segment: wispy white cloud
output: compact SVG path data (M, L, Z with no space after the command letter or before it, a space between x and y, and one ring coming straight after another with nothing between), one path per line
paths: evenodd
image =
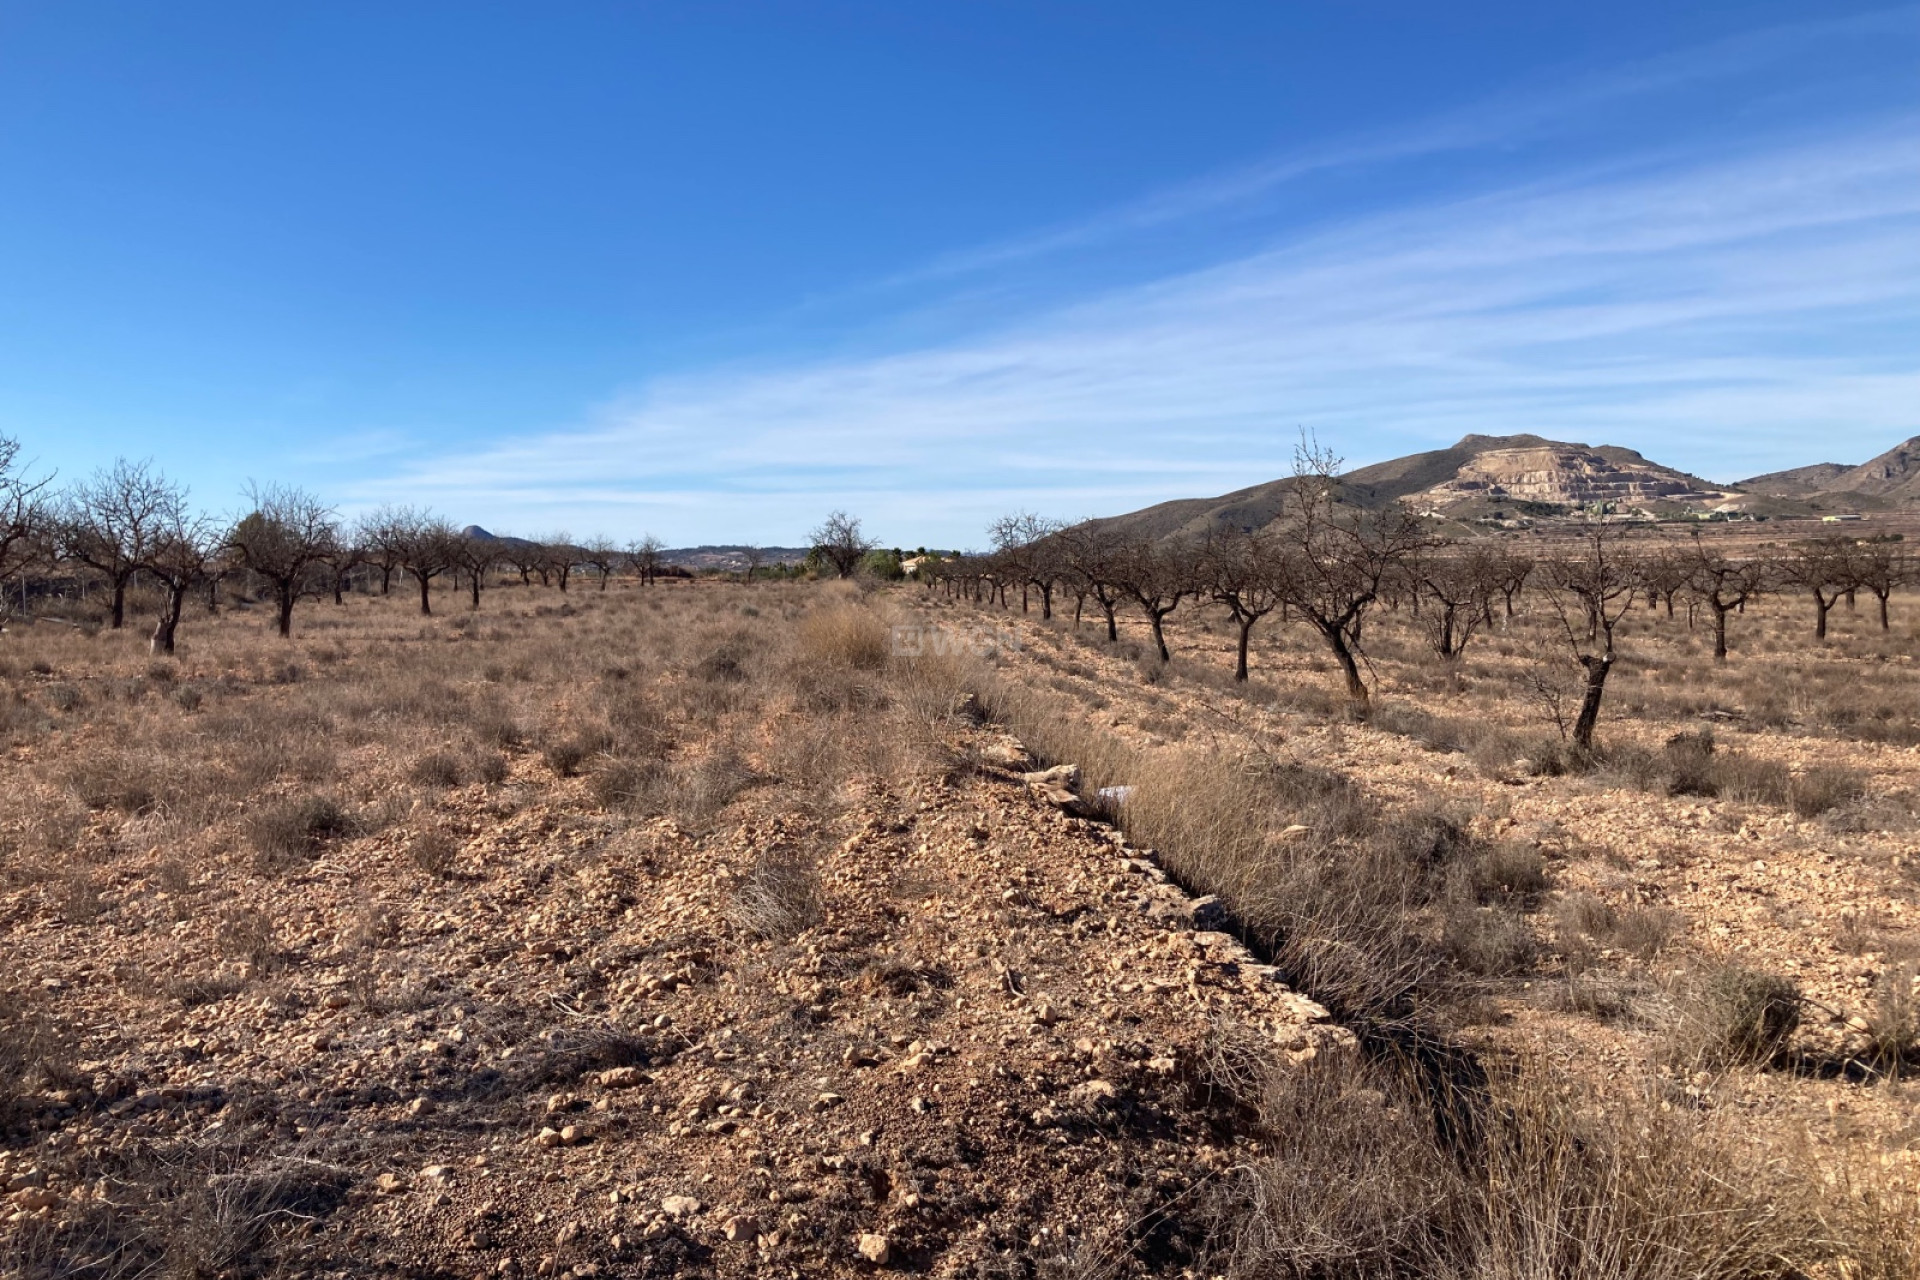
M1358 463L1480 432L1523 431L1623 444L1718 479L1816 460L1859 461L1920 427L1920 115L1712 155L1651 152L1461 199L1411 204L1195 271L1054 306L987 332L922 348L775 368L733 369L656 380L578 429L515 441L366 485L358 497L427 496L444 509L495 511L524 527L654 529L677 540L792 540L830 506L855 508L888 540L973 543L988 517L1015 506L1075 516L1242 486L1283 473L1299 426L1347 447Z

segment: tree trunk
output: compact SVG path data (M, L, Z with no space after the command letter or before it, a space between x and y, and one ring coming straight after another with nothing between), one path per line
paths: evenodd
M1242 614L1236 619L1239 628L1235 677L1236 681L1245 682L1249 677L1248 659L1251 629L1257 619L1251 615Z
M1572 735L1574 745L1583 751L1591 751L1593 734L1596 726L1606 680L1614 661L1613 654L1600 656L1583 655L1579 659L1586 671L1586 681L1581 705Z
M1889 609L1889 593L1876 593L1878 604L1878 616L1880 628L1884 633L1890 630Z
M417 575L420 589L421 610L422 616L431 616L430 595L430 576Z
M1716 602L1708 601L1714 617L1714 657L1717 662L1726 662L1728 654L1726 640L1728 607L1720 605Z
M389 595L393 568L388 565L381 565L382 580L381 593L383 597Z
M126 582L125 576L114 579L113 584L110 629L118 630L124 626Z
M1827 638L1828 614L1832 604L1817 587L1812 592L1813 598L1816 604L1816 616L1815 639L1823 641Z
M476 611L480 608L482 587L482 575L474 572L470 577L470 611Z
M187 585L183 582L176 586L169 586L167 603L163 606L150 640L150 655L172 655L175 651L175 634L183 609Z
M1053 583L1047 583L1041 585L1042 611L1043 621L1050 621L1052 617L1052 598L1054 591Z
M1345 677L1348 696L1355 709L1363 715L1370 709L1370 693L1360 672L1356 658L1349 643L1345 628L1338 625L1331 626L1316 624L1337 660Z
M291 620L297 595L295 583L290 579L276 584L278 603L278 633L283 638L291 638Z
M1115 606L1103 601L1102 606L1105 616L1108 638L1110 642L1117 642L1117 628Z
M1152 637L1157 648L1160 658L1163 663L1170 661L1170 652L1164 638L1163 627L1164 611L1148 610Z

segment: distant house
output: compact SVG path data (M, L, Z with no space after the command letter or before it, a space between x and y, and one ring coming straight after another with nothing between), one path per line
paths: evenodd
M1844 513L1823 516L1821 521L1829 523L1862 521L1863 516L1856 513Z

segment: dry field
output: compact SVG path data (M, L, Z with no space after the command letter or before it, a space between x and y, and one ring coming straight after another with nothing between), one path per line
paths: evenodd
M897 587L702 583L495 589L469 614L448 594L430 619L404 594L302 605L284 643L266 606L187 616L177 659L150 663L140 635L46 622L0 635L7 806L0 814L0 1271L30 1276L489 1275L1398 1276L1909 1276L1918 1274L1914 986L1917 782L1913 602L1897 599L1893 635L1836 609L1836 640L1816 652L1797 600L1770 600L1733 621L1734 661L1721 670L1683 616L1629 615L1594 767L1568 773L1543 701L1567 675L1542 620L1522 612L1447 665L1425 654L1409 619L1381 615L1367 633L1378 691L1372 724L1347 723L1330 666L1298 628L1256 631L1254 681L1232 684L1232 628L1186 605L1168 621L1173 663L1151 662L1135 619L1120 638ZM1019 648L907 659L890 652L890 623L1007 630Z

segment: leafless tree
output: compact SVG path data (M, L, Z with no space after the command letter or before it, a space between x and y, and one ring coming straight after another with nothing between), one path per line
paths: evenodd
M1757 598L1770 584L1770 570L1766 562L1758 558L1734 558L1721 549L1711 545L1696 532L1683 558L1686 571L1686 590L1709 609L1713 619L1715 661L1725 662L1728 656L1727 629L1729 614Z
M1876 540L1857 546L1853 559L1854 577L1858 584L1871 592L1877 599L1879 626L1884 633L1890 630L1889 603L1891 593L1914 580L1913 559L1895 543Z
M749 545L743 549L742 558L744 562L743 576L742 581L746 584L751 584L758 570L764 562L765 556L764 548Z
M1595 522L1583 533L1579 551L1547 560L1543 567L1545 593L1559 620L1568 644L1585 677L1582 700L1571 734L1575 747L1584 752L1591 752L1593 736L1608 676L1616 660L1615 631L1621 619L1631 609L1641 581L1638 559L1622 546L1619 527Z
M627 551L627 559L643 586L654 586L660 566L664 545L660 539L651 534L646 534L639 540L630 544ZM749 577L754 562L749 561Z
M467 576L470 596L470 611L479 610L486 577L502 560L502 543L500 539L483 537L464 532L454 533L450 551L450 557L454 568Z
M362 562L378 569L381 575L381 595L389 595L393 574L403 568L406 555L406 538L414 516L410 509L384 506L362 516L354 525L350 540L361 552Z
M290 637L293 608L312 567L323 560L339 536L331 509L311 494L290 486L251 486L249 497L253 510L240 520L226 538L226 544L246 567L272 583L277 601L277 625L280 636Z
M111 468L96 473L90 480L76 485L69 497L62 520L62 550L66 556L103 574L111 592L110 628L119 629L124 625L126 589L151 550L151 544L172 496L172 488L147 460L133 464L118 458Z
M1639 586L1644 591L1648 609L1663 603L1667 617L1673 618L1675 598L1688 586L1693 565L1692 558L1681 549L1663 541L1643 551L1638 557L1640 580Z
M1161 662L1170 661L1170 651L1164 636L1164 621L1184 599L1194 594L1199 588L1194 549L1182 542L1147 542L1143 540L1125 544L1116 559L1117 585L1145 614Z
M1259 621L1280 606L1290 593L1292 565L1279 538L1266 531L1231 527L1209 536L1201 552L1199 577L1205 592L1215 601L1226 606L1238 629L1235 680L1246 681L1249 677L1250 632Z
M221 545L218 528L211 519L190 510L186 489L169 485L166 498L140 566L164 587L167 594L150 640L150 654L167 656L175 652L176 635L188 592L211 576L213 563Z
M0 581L10 578L36 559L48 537L49 521L42 498L49 483L47 479L31 480L25 475L20 462L18 442L0 434Z
M1824 537L1804 542L1790 549L1780 561L1778 567L1781 579L1792 586L1808 592L1816 607L1814 637L1822 642L1827 638L1829 613L1835 602L1858 584L1854 541L1843 537Z
M1359 668L1363 619L1380 597L1383 585L1406 558L1430 542L1417 517L1396 503L1370 510L1345 501L1338 475L1341 459L1305 440L1297 449L1290 505L1274 524L1293 566L1289 602L1323 639L1344 674L1349 701L1363 714L1370 706L1370 692Z
M540 571L544 582L551 573L552 580L563 594L568 590L571 572L579 562L580 556L579 550L572 542L569 534L562 530L541 540Z
M844 579L853 577L865 557L877 545L862 533L860 520L836 509L819 527L810 532L809 537L814 553L834 568L838 577Z
M433 579L456 569L461 536L447 519L426 513L411 515L407 523L403 540L404 554L403 566L419 585L421 614L431 616L431 583Z
M597 535L590 538L579 547L580 562L593 568L599 575L599 590L606 591L610 579L622 560L622 553L612 540L602 535Z
M1001 517L988 526L988 535L1003 576L1021 583L1023 614L1029 609L1029 590L1038 590L1042 599L1042 618L1052 618L1052 597L1060 576L1057 536L1062 527L1061 522L1024 512Z
M1077 624L1081 615L1079 601L1090 595L1102 611L1109 641L1117 641L1116 610L1123 597L1118 581L1118 568L1122 546L1120 540L1107 528L1090 521L1084 521L1065 529L1059 537L1067 579L1077 596L1075 619Z
M1455 660L1465 651L1475 633L1491 616L1492 597L1499 592L1505 567L1498 551L1482 546L1428 548L1428 553L1410 557L1408 566L1416 598L1424 597L1428 603L1419 620L1431 647L1442 659Z

